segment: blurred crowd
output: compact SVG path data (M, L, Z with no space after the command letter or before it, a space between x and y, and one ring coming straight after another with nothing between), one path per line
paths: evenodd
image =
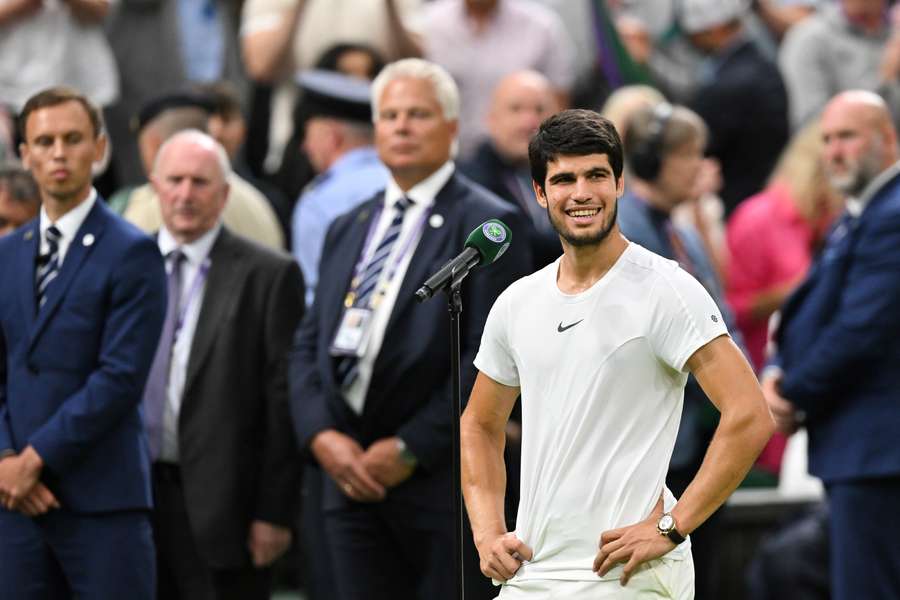
M220 405L191 418L266 423L245 437L233 422L234 462L263 453L270 458L254 466L280 490L302 486L301 499L244 499L261 510L196 511L189 504L202 495L184 463L201 451L221 452L198 424L166 459L165 438L155 462L181 470L154 469L153 481L186 498L166 505L182 519L167 523L172 553L198 537L196 561L215 568L237 564L212 531L224 518L258 524L254 562L268 565L298 537L303 585L311 599L365 597L346 571L361 573L361 585L381 585L377 570L345 555L386 551L364 539L386 537L418 545L404 550L408 563L443 587L435 544L451 543L424 525L449 490L431 480L445 471L446 423L423 397L447 386L447 355L419 348L420 343L444 343L446 313L403 306L404 275L426 273L457 252L468 230L490 216L508 215L521 251L490 284L476 280L462 353L469 370L487 310L502 286L559 258L560 239L534 198L527 143L543 119L565 108L595 109L615 123L626 149L626 192L618 204L618 220L626 238L677 262L703 284L719 305L731 333L760 376L775 356L772 318L807 276L856 189L837 186L825 165L821 112L831 99L845 90L866 90L882 97L895 126L900 122L900 4L882 0L0 0L0 237L33 220L41 209L41 182L22 150L31 143L21 116L31 96L51 86L73 87L101 109L106 139L90 175L100 203L149 234L179 229L174 190L194 152L212 174L209 225L199 233L228 231L277 252L281 259L247 258L260 272L231 282L234 302L219 309L212 327L237 330L215 344L233 344L247 352L217 364L217 374L258 366L258 372L191 393L228 396L236 385L271 408L233 414ZM699 468L719 417L696 382L690 381L667 484L678 497ZM370 349L329 371L338 309L356 307L367 292L366 277L381 280L386 311L375 312ZM829 582L793 580L770 554L758 557L748 589L753 598L829 598ZM692 535L699 599L717 597L722 523L716 515ZM771 440L743 485L776 488L792 425L785 425ZM827 569L827 537L789 534L772 553L808 543L797 560ZM507 519L515 516L518 431L513 421L507 430ZM425 92L391 85L402 77L429 84L441 119L408 106ZM335 524L327 515L392 495L401 500L375 517L362 510ZM385 202L408 195L413 205L379 212L370 199L384 190ZM441 249L417 262L429 235L449 231ZM388 72L410 57L444 68ZM442 212L447 188L469 213ZM196 348L182 348L185 377L191 376ZM469 586L472 598L492 598L490 587ZM393 260L375 270L370 259L382 251ZM426 586L412 587L408 597L432 598ZM159 427L165 428L180 417L161 412ZM401 240L396 247L384 241L393 226ZM202 256L184 281L204 273ZM418 247L401 244L404 235L421 236ZM397 443L388 461L379 441ZM162 254L179 244L159 236ZM235 490L202 483L223 496ZM207 336L201 314L195 336ZM228 470L226 460L203 469ZM824 508L804 519L827 518ZM172 582L190 580L174 569ZM359 225L375 210L371 228Z

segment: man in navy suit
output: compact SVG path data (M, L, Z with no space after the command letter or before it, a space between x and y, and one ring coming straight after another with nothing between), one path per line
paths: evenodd
M73 89L53 88L32 96L21 113L22 157L40 187L43 204L39 217L0 241L0 460L0 578L4 596L21 600L76 597L87 599L153 599L155 563L149 513L151 501L147 447L138 408L163 321L165 306L165 275L160 254L152 240L108 211L91 186L91 165L102 157L105 147L98 110Z
M407 59L387 66L372 85L376 147L391 176L385 191L334 221L327 234L319 270L321 275L314 301L299 330L291 362L291 405L299 446L310 452L324 471L323 505L327 550L340 570L336 575L340 600L395 598L430 600L451 598L454 588L451 460L449 316L442 297L419 305L413 295L424 280L462 249L467 235L488 218L499 217L514 231L523 231L515 209L457 173L451 159L460 102L455 83L444 69L421 59ZM528 246L517 238L497 264L472 274L464 283L461 341L464 395L474 380L473 360L487 314L498 293L529 268ZM470 563L477 574L473 548ZM361 336L368 344L352 344Z
M833 97L821 116L825 166L832 185L847 196L846 208L805 280L785 305L776 339L779 348L775 363L764 372L763 387L780 428L790 432L803 423L809 431L809 469L825 483L830 507L830 567L833 599L900 599L900 546L897 542L897 512L900 502L900 281L900 150L888 109L882 98L871 92L849 91Z

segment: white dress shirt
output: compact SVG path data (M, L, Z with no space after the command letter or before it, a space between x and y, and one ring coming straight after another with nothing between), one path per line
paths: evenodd
M77 206L60 217L55 223L51 221L44 205L40 208L40 255L46 255L51 251L47 242L46 230L53 224L61 234L58 244L58 265L61 269L64 258L79 229L97 200L97 191L91 187L88 197ZM81 242L89 245L94 242L87 243L83 238Z
M387 182L382 209L368 248L364 248L366 262L376 248L393 218L395 204L405 196L413 203L406 209L400 234L387 260L376 290L382 290L383 294L373 311L370 337L364 354L358 361L358 375L345 394L346 401L353 411L361 415L365 404L365 399L372 375L373 366L383 343L386 328L407 270L424 228L419 226L433 205L436 196L453 174L455 167L453 161L448 161L430 176L404 193L392 177ZM391 281L385 280L394 270ZM394 271L395 260L399 259ZM403 257L398 256L405 250Z
M163 427L159 461L177 463L179 458L178 439L178 419L182 402L193 339L205 293L206 275L211 264L209 253L221 230L221 222L190 244L179 245L165 227L159 229L158 242L161 253L166 259L167 274L172 272L173 262L167 255L174 250L180 249L186 258L181 265L181 297L178 305L183 317L183 321L176 335L172 352L163 417Z

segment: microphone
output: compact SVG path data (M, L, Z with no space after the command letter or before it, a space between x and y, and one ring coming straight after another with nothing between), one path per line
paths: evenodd
M493 263L506 251L510 244L512 236L510 229L499 219L490 219L479 226L470 233L465 242L463 251L444 265L419 288L415 294L418 301L422 302L432 297L434 293L451 285L461 273L464 278L472 268Z

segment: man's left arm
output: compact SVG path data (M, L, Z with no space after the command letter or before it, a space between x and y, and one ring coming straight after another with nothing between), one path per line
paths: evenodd
M836 393L852 383L846 374L849 368L863 368L869 361L877 361L888 341L900 334L900 252L900 212L889 216L880 216L859 242L852 257L838 304L834 309L834 318L821 332L812 348L791 364L780 383L780 394L810 415L822 408L823 399L835 398Z
M98 326L102 328L101 344L94 371L88 374L85 385L65 400L55 414L33 433L28 441L46 467L57 473L63 473L68 467L77 462L125 416L139 404L160 335L165 314L166 298L166 282L163 261L156 244L147 237L126 249L112 276L107 314Z
M268 292L265 306L260 308L265 316L264 325L264 372L261 380L264 386L265 431L259 437L263 444L255 513L248 536L248 546L255 565L261 567L271 563L288 549L291 539L290 530L295 514L299 484L300 460L292 429L288 400L287 361L294 333L300 321L304 307L304 293L302 276L296 263L292 261L280 269Z
M730 495L743 479L774 431L774 425L753 370L737 347L728 336L719 336L698 349L687 362L687 366L711 401L721 413L721 417L700 469L671 512L678 532L685 537L704 522ZM658 514L637 524L605 532L601 535L601 548L594 562L594 569L604 576L617 563L626 563L621 580L624 586L641 563L660 557L673 549L676 544L657 530Z

